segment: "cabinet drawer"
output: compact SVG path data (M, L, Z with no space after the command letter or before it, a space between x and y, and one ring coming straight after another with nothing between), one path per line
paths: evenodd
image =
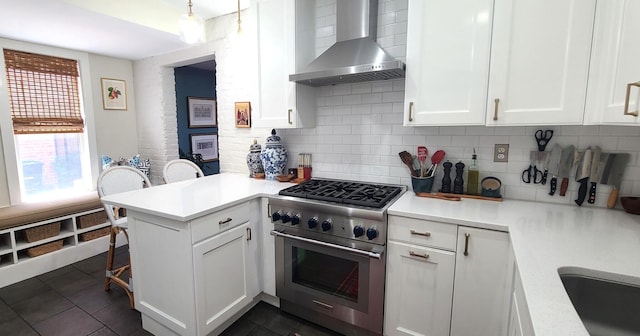
M193 244L202 240L213 236L219 233L249 221L251 217L251 209L248 202L234 206L229 207L211 214L196 219L191 222L192 242Z
M457 230L457 225L415 219L397 216L389 216L388 237L391 240L407 242L423 246L438 248L454 251L456 250Z

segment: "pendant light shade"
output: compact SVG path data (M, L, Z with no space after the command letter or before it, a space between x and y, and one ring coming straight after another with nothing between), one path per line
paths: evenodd
M193 44L202 43L205 41L205 29L204 20L199 16L193 13L192 8L192 4L191 0L188 3L189 11L187 14L183 14L179 20L179 24L180 36L181 40L189 44Z

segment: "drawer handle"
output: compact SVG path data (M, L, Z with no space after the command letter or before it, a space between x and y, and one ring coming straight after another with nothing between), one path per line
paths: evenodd
M232 220L232 218L227 218L227 219L219 221L219 225L222 225L230 223Z
M626 96L625 100L624 111L624 115L629 115L633 116L638 117L638 110L629 112L630 95L631 87L634 86L640 88L640 80L639 82L631 83L627 84Z
M252 239L252 233L251 228L246 228L247 236L246 240L249 241Z
M409 119L408 117L409 122L412 122L413 120L413 116L414 102L410 102L409 105Z
M469 254L468 249L469 239L470 239L470 235L469 233L465 233L465 249L463 254L466 256L470 255Z
M425 253L424 254L420 254L413 251L411 251L409 252L410 256L417 257L425 259L428 259L429 257L429 255Z
M288 122L291 126L293 124L292 121L291 116L293 111L292 109L288 109Z
M333 310L334 306L315 300L312 300L313 303L325 309L332 310Z
M410 232L413 235L418 235L428 237L432 236L430 232L423 232L425 233L414 231L416 230L411 229Z
M494 113L493 120L496 121L498 120L498 116L499 104L500 100L499 98L495 98L494 101Z

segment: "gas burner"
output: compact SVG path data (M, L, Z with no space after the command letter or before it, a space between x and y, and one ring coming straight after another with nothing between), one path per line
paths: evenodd
M361 206L373 208L382 208L394 197L404 189L400 186L368 184L369 183L335 180L313 179L294 186L284 189L279 193L280 195L317 200L335 203L341 203Z

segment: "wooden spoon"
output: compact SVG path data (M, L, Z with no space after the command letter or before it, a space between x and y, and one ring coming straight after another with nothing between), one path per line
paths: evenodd
M399 155L403 163L409 168L411 177L412 176L416 176L416 175L413 168L413 157L410 153L406 151L403 151L399 153Z

